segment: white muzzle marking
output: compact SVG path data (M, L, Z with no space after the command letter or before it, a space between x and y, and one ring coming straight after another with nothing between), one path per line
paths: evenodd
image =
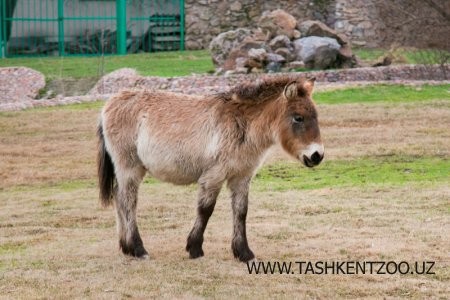
M324 155L324 148L323 144L313 143L309 145L301 152L300 157L301 159L304 155L305 156L309 159L311 159L312 155L316 152L318 152L319 155L322 156Z

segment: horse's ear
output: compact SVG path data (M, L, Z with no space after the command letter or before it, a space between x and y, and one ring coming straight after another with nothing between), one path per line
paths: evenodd
M297 98L298 94L298 90L297 81L292 81L286 85L283 92L284 96L287 100L294 100Z
M311 95L313 91L314 87L314 85L316 78L314 77L310 78L309 78L304 82L303 87L309 96L310 95Z

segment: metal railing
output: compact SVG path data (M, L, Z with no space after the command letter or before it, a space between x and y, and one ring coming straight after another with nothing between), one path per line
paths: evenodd
M0 57L67 55L94 55L119 54L174 50L184 50L184 0L37 0L0 0Z

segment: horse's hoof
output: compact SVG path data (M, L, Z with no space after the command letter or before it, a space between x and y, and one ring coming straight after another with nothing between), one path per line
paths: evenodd
M203 252L202 248L193 247L187 246L186 249L189 253L189 258L193 259L198 258L204 256L204 252Z
M123 254L134 257L140 259L148 259L149 257L149 255L145 248L144 249L143 245L136 245L138 246L132 245L128 245L124 242L120 241L120 246L122 250Z
M135 258L142 260L149 260L150 258L149 254L145 254L143 255Z
M248 260L247 263L252 264L257 264L259 262L257 258L255 256L255 258Z
M248 248L246 249L240 249L239 251L234 249L233 250L234 257L238 259L239 261L243 262L247 262L255 259L255 257L252 251Z
M139 259L147 259L149 258L149 254L148 253L145 249L145 248L141 246L134 249L134 253L132 253L132 257L133 256Z

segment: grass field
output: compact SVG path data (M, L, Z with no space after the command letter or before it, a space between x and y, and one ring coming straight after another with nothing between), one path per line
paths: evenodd
M425 298L446 299L450 294L450 263L449 259L450 239L450 97L448 85L418 89L398 86L370 88L336 91L317 94L322 134L326 149L325 161L315 169L307 169L276 150L252 182L248 220L248 236L250 245L260 261L334 261L435 261L434 275L249 275L246 265L234 260L230 249L231 223L230 203L227 191L223 189L205 234L205 257L190 261L184 249L186 238L195 218L196 186L178 187L147 178L141 188L138 215L141 234L152 258L146 262L121 256L116 238L114 213L112 209L102 209L98 203L95 173L95 128L101 102L4 113L0 113L0 294L6 298L201 298L205 297L218 298L240 297L247 298Z
M159 76L166 77L190 75L194 73L200 74L210 72L214 72L214 68L211 57L207 51L204 50L200 51L167 52L153 53L133 54L124 56L84 57L53 57L31 58L13 58L0 60L0 67L13 66L24 66L29 67L43 73L48 80L63 78L75 78L98 77L120 68L135 68L142 76Z
M207 50L201 50L199 51L168 52L152 53L134 54L123 56L87 57L53 57L31 58L12 58L0 60L0 67L15 66L26 66L41 72L45 75L49 82L56 79L85 78L97 78L105 74L120 68L135 68L142 76L158 76L167 77L209 73L214 72L214 66L211 59L211 56ZM419 56L416 52L399 49L394 53L397 60L402 63L438 63L433 55L431 51L422 51L423 55ZM388 52L384 49L354 49L355 54L365 62L370 64ZM427 57L427 60L421 61L420 57Z

